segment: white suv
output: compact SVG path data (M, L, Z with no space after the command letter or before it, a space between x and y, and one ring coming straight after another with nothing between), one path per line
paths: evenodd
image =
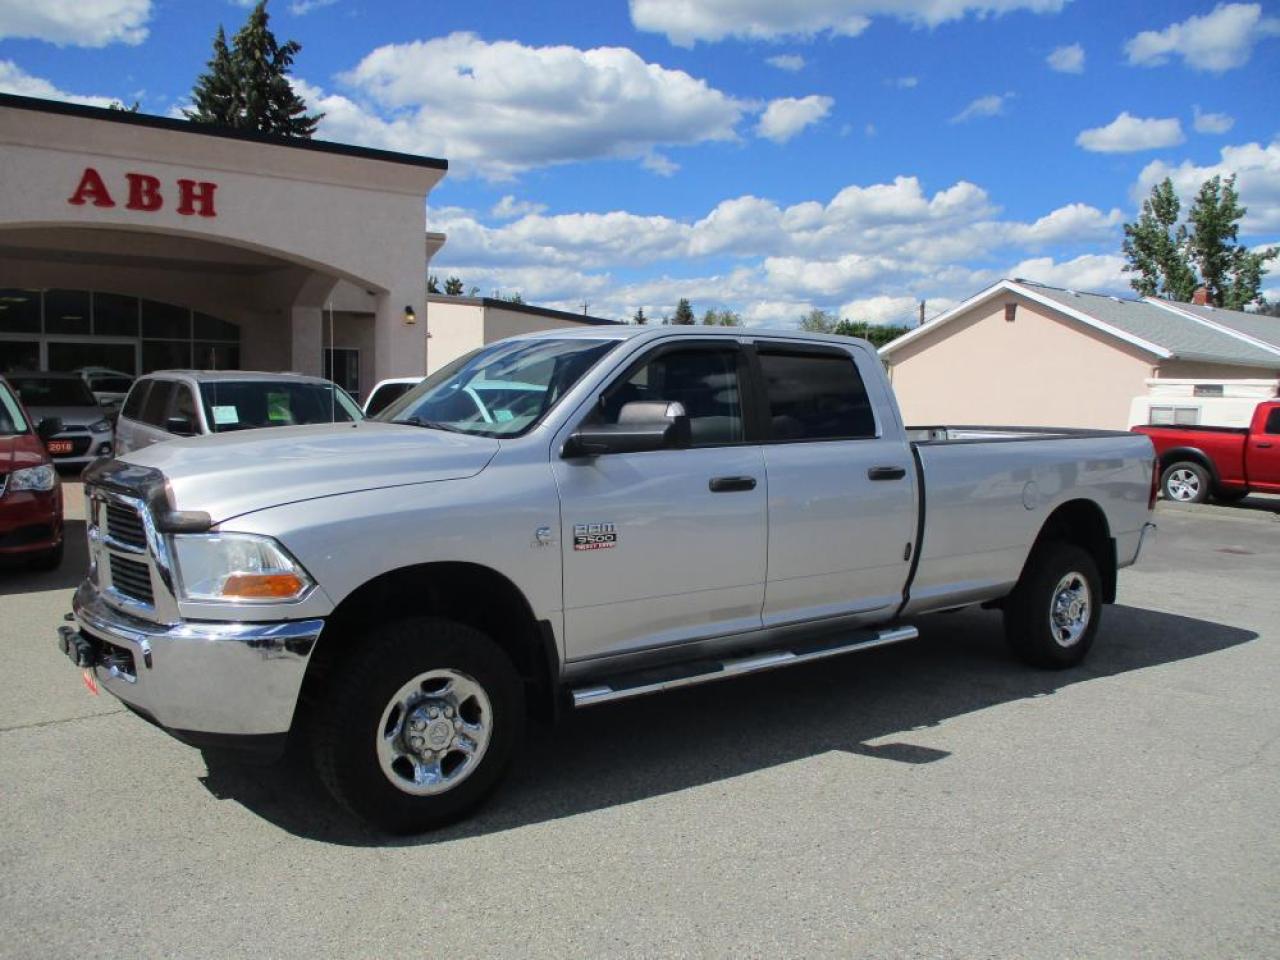
M119 455L179 436L188 437L242 430L317 423L346 422L364 419L359 407L345 391L327 379L296 374L232 371L165 370L148 374L136 380L126 399L116 425L116 448Z

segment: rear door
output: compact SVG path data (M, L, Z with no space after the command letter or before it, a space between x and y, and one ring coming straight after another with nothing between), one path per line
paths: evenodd
M1260 425L1248 438L1247 469L1250 489L1268 492L1280 492L1280 404L1270 406L1270 410L1259 413Z
M589 420L615 424L623 404L638 400L680 402L690 418L692 447L565 459L555 455L552 465L561 500L566 647L569 660L589 659L758 629L763 599L766 549L766 485L762 451L752 434L748 365L738 342L719 340L708 343L680 342L658 346L631 365L605 389Z
M879 360L860 348L761 340L756 342L756 356L767 407L764 452L769 488L768 572L763 617L765 627L845 615L851 623L872 622L891 616L903 595L916 533L916 476L912 458L885 391Z
M142 408L140 420L134 422L132 449L140 449L155 443L170 439L171 435L164 428L173 400L176 382L165 379L154 379Z
M115 426L115 447L118 455L122 455L145 445L141 438L142 420L142 412L154 381L150 379L142 379L135 382L123 405Z

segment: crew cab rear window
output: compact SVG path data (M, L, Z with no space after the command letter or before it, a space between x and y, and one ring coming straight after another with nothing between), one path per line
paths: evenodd
M142 421L150 425L162 428L165 426L170 402L175 386L174 381L162 380L155 380L142 410Z
M1271 410L1267 419L1264 430L1266 434L1280 435L1280 407L1276 407Z
M762 346L757 353L766 387L770 437L775 442L873 438L876 434L875 419L863 381L852 358L842 353L790 352Z

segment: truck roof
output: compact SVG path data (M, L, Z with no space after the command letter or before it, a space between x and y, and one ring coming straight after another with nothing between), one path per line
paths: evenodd
M641 337L649 339L704 339L717 337L734 338L753 337L776 338L847 346L851 341L870 346L863 339L832 334L812 333L798 330L761 327L726 327L720 326L647 324L643 325L621 325L610 327L598 326L580 329L551 329L514 336L511 340L564 339L624 340Z

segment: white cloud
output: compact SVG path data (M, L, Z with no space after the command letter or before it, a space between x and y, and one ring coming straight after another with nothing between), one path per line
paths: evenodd
M1130 65L1155 66L1167 63L1172 55L1180 56L1186 65L1197 70L1221 72L1242 66L1249 61L1255 44L1264 37L1280 35L1280 19L1263 17L1261 3L1231 3L1218 5L1208 14L1191 17L1160 30L1143 31L1126 42L1125 49Z
M490 216L496 219L505 220L526 216L532 214L540 214L546 210L546 205L528 201L518 200L512 195L503 196L490 210Z
M914 325L918 320L919 301L914 296L894 296L881 295L854 300L843 304L839 310L840 316L856 321L863 321L873 324Z
M980 97L972 101L961 111L950 119L951 123L961 123L977 118L991 117L1003 114L1008 100L1014 97L1014 93L1008 92L1004 94L993 94Z
M296 16L303 16L313 11L333 5L338 0L294 0L289 7L291 13ZM247 6L249 4L241 4Z
M757 136L772 140L777 143L785 143L808 126L819 121L828 115L835 101L829 96L811 95L801 98L780 98L769 102L756 127Z
M636 29L664 34L675 45L690 46L699 41L717 41L729 37L753 39L804 38L827 32L835 35L856 36L865 30L874 17L890 17L916 25L931 27L970 15L981 17L1019 10L1047 13L1060 11L1068 0L630 0L631 19Z
M110 97L72 94L61 90L49 81L29 74L11 60L0 60L0 92L102 107L107 107L118 100Z
M11 38L37 39L63 46L102 47L113 43L140 44L147 38L151 6L150 0L25 0L6 0L0 3L0 40Z
M1133 152L1168 147L1182 143L1185 139L1178 118L1137 118L1123 111L1110 123L1105 126L1083 130L1076 138L1076 144L1092 152L1116 153Z
M767 58L766 63L779 69L791 72L796 72L801 70L806 66L806 62L803 56L796 54L784 54Z
M1084 73L1085 57L1085 51L1078 42L1070 45L1058 47L1049 54L1046 60L1051 69L1058 72L1076 74Z
M1240 201L1247 211L1241 225L1241 233L1248 235L1273 234L1280 231L1280 140L1275 140L1265 147L1257 142L1221 148L1219 163L1200 166L1188 160L1174 167L1162 161L1153 161L1142 170L1133 189L1135 203L1149 195L1152 187L1167 177L1171 179L1178 194L1185 204L1190 203L1204 181L1214 176L1226 177L1235 172Z
M470 33L455 33L443 38L379 47L341 78L351 96L328 93L302 83L300 91L314 108L327 113L320 130L329 138L448 158L455 176L475 172L492 179L504 179L533 167L607 157L648 159L659 146L735 140L737 124L754 105L730 96L683 72L646 62L629 49L612 47L583 50L568 46L534 47L511 41L487 42ZM652 169L666 166L661 160L649 160Z
M644 168L663 177L671 177L680 169L679 165L658 151L654 150L647 153L643 158L641 162Z
M1005 275L1073 290L1095 292L1132 292L1124 273L1125 261L1122 256L1107 254L1086 254L1060 263L1049 257L1026 259L1009 268Z
M891 78L885 81L888 85L896 87L900 89L911 89L917 87L919 83L918 77L914 76L901 76L903 77Z
M1212 134L1223 134L1227 132L1233 127L1235 120L1229 115L1222 113L1204 113L1197 104L1193 109L1194 127L1197 133Z

